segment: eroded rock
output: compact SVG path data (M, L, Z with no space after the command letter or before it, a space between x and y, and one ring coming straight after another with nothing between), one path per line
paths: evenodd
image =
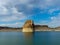
M33 32L34 28L34 24L32 20L27 20L23 26L23 32Z

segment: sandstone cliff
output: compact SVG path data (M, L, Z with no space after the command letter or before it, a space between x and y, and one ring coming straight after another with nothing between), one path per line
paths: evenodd
M23 32L33 32L34 28L34 22L31 20L27 20L23 26Z

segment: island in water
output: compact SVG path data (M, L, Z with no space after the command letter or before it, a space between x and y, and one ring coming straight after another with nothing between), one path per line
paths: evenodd
M33 31L55 31L60 31L60 27L58 27L52 28L47 25L35 25L33 21L31 20L27 20L23 26L24 27L16 28L10 27L6 27L0 26L0 31L20 31L24 30L24 31L29 29L30 30L32 31L31 29L33 29Z

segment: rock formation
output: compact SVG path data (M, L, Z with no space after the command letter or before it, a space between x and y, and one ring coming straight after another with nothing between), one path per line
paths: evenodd
M27 20L23 26L23 30L21 31L26 32L33 32L34 30L34 24L32 20Z

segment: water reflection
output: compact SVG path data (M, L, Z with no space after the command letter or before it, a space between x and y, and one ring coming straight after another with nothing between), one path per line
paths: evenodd
M30 32L24 32L26 33L22 33L24 34L25 44L26 45L33 45L33 37L34 33Z
M26 38L28 38L32 37L34 33L30 32L25 32L23 33Z
M46 32L47 33L43 32L34 32L36 33L29 32L25 33L27 32L23 33L24 39L24 44L27 45L45 45L43 44L47 45L48 45L48 44L50 41L50 33Z

